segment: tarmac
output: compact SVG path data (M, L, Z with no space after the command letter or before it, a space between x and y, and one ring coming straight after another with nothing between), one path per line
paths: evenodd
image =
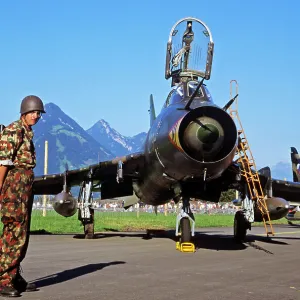
M232 236L232 228L204 228L196 232L195 243L197 249L195 253L182 253L175 249L174 231L160 232L149 234L144 232L132 233L116 233L99 234L94 240L84 240L82 236L66 235L31 235L30 243L27 255L22 264L23 276L29 281L35 282L40 291L22 294L22 298L33 300L37 299L50 300L68 299L77 300L110 299L146 300L182 299L213 300L226 299L235 300L260 299L300 300L300 226L279 225L274 227L275 237L267 238L263 227L255 227L248 233L245 243L237 243Z

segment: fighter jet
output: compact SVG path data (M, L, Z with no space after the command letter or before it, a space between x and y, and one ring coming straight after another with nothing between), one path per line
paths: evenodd
M101 190L101 199L123 197L125 208L140 201L154 206L164 204L172 200L176 202L182 201L182 208L176 219L176 235L181 235L181 242L191 242L195 228L195 219L190 207L190 199L195 198L207 201L218 202L222 191L233 189L238 190L242 203L246 198L250 204L235 216L234 236L238 239L243 239L254 221L263 221L256 202L251 200L245 179L241 175L241 166L234 160L239 140L236 124L227 111L235 99L231 99L222 108L215 104L206 84L211 76L214 46L212 35L207 25L197 18L188 17L180 20L171 29L167 45L165 79L171 79L171 89L159 114L156 117L152 95L150 101L150 127L145 143L143 152L135 153L108 161L103 161L96 164L58 174L36 177L33 187L35 194L56 194L54 209L63 216L70 216L78 211L80 219L84 225L86 237L93 237L94 216L92 205L92 192ZM269 192L267 202L270 218L274 220L285 217L289 205L285 199L273 197L270 191L273 185L265 171L261 176L264 180L264 187ZM70 193L70 187L80 185L78 200L74 199ZM286 184L273 182L279 190ZM296 193L300 192L297 188Z
M300 202L299 195L297 194L289 201L290 207L289 206L289 211L286 217L287 220L290 225L294 225L292 221L300 221ZM291 158L293 177L293 184L295 184L300 187L300 157L296 148L295 147L291 147Z

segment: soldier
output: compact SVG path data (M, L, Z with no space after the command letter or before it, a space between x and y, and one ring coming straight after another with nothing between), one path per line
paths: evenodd
M33 283L27 283L20 273L20 264L26 255L29 239L30 222L33 200L32 187L34 176L33 169L36 164L35 151L33 141L33 132L31 127L37 123L40 118L42 113L45 113L43 103L39 97L31 95L26 97L22 100L20 111L21 115L20 119L12 123L5 128L0 135L0 199L3 228L3 232L0 241L1 258L0 259L0 295L8 297L18 297L23 291L32 291L37 290Z

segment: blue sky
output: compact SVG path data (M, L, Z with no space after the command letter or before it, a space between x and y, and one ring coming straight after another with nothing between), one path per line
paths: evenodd
M169 33L175 22L184 17L191 16L199 18L207 24L212 33L215 44L215 49L211 80L206 83L216 103L222 106L229 100L229 81L235 78L239 84L239 113L256 162L260 166L273 165L279 161L289 161L289 147L293 145L300 149L299 117L300 103L299 91L300 81L300 40L299 36L300 20L300 2L289 0L284 5L282 1L195 1L191 2L173 1L78 1L74 0L1 1L0 6L0 35L1 39L0 74L1 123L8 124L19 117L20 99L29 94L35 94L41 97L45 103L54 102L86 130L103 117L111 126L124 135L133 135L149 129L149 94L153 94L157 112L161 108L170 89L170 82L164 79L166 45Z

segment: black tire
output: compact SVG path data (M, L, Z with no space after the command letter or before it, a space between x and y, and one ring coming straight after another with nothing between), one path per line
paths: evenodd
M237 211L235 215L234 222L234 238L238 241L244 241L246 236L247 230L249 228L249 224L244 215L242 211Z
M94 209L90 209L90 215L91 213L90 219L85 221L84 226L84 231L85 239L93 239L94 237Z
M185 217L180 220L181 236L181 243L190 242L191 242L191 226L189 218Z

